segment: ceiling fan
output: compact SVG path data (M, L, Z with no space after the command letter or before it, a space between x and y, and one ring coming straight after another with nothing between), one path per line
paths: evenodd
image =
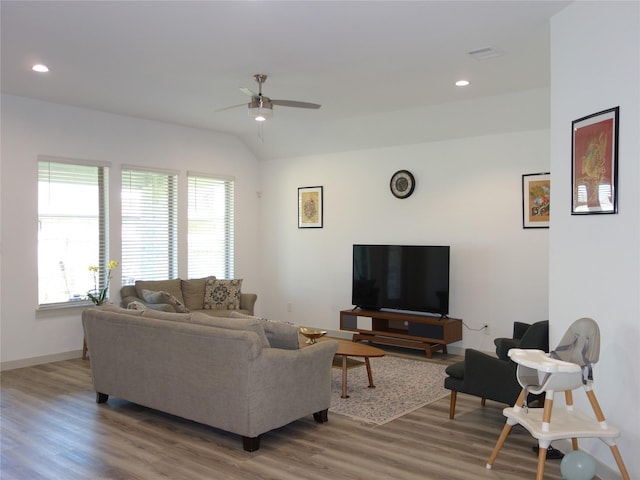
M254 78L258 85L258 94L247 88L239 88L242 92L252 98L248 104L248 115L257 121L262 122L273 116L273 106L276 105L299 108L316 109L321 108L320 104L290 100L273 100L267 97L262 94L262 85L266 82L267 74L255 74ZM241 104L220 109L219 111L235 108L246 104Z

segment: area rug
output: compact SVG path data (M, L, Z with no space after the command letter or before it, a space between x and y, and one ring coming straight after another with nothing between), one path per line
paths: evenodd
M359 421L376 425L382 425L423 406L445 397L450 392L443 387L446 366L424 361L407 359L388 355L384 357L370 359L373 378L376 388L368 388L368 379L365 365L348 369L347 393L349 398L341 399L342 373L341 368L332 368L332 399L330 412L345 415Z

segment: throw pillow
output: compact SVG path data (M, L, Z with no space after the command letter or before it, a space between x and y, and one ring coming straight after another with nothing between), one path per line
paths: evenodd
M176 297L169 293L164 291L155 291L143 290L143 297L145 301L150 304L169 304L174 308L176 312L181 313L189 313L189 311Z
M195 310L202 310L204 307L204 295L206 280L209 279L215 279L215 276L206 277L195 279L185 280L181 280L182 292L185 306L192 311Z
M224 280L210 278L206 280L204 299L204 309L221 310L236 310L240 308L240 294L242 279Z
M134 302L131 302L127 305L127 309L134 310L146 310L147 308L142 302L136 301L132 301Z

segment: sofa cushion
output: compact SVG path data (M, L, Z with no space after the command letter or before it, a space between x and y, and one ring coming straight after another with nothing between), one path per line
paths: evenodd
M198 279L181 280L181 288L185 306L190 310L200 310L204 309L204 298L206 281L209 279L215 280L215 276L211 276Z
M212 278L206 279L204 295L204 309L225 310L236 310L240 308L240 295L242 279L226 280Z
M129 310L109 303L105 303L99 306L90 307L100 310L111 312L137 316L142 315L142 311L136 310Z
M267 348L271 346L261 322L253 319L234 319L226 317L214 317L198 312L193 312L191 315L191 322L195 324L210 326L235 330L241 330L252 331L258 334L263 348Z
M184 305L184 301L181 286L181 280L179 279L161 280L139 280L135 282L135 287L137 292L137 296L142 299L144 298L143 294L143 290L156 291L164 291L170 293Z
M272 348L276 348L294 350L299 348L299 328L292 324L279 321L271 321L263 317L253 316L234 311L230 313L230 318L241 319L251 319L261 322L268 340Z
M460 361L450 365L446 367L445 371L448 376L458 379L464 379L464 361Z
M188 313L189 311L176 297L168 292L164 291L155 291L143 290L143 297L145 301L150 304L169 304L174 308L176 312L181 313Z
M142 314L143 317L146 317L164 320L173 321L184 323L191 323L191 313L180 313L159 311L151 309L145 309Z

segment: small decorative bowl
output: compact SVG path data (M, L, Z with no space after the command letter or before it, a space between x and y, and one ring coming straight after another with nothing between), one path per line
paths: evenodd
M316 344L316 339L321 337L328 332L316 329L307 327L300 327L299 332L307 338L306 344Z

